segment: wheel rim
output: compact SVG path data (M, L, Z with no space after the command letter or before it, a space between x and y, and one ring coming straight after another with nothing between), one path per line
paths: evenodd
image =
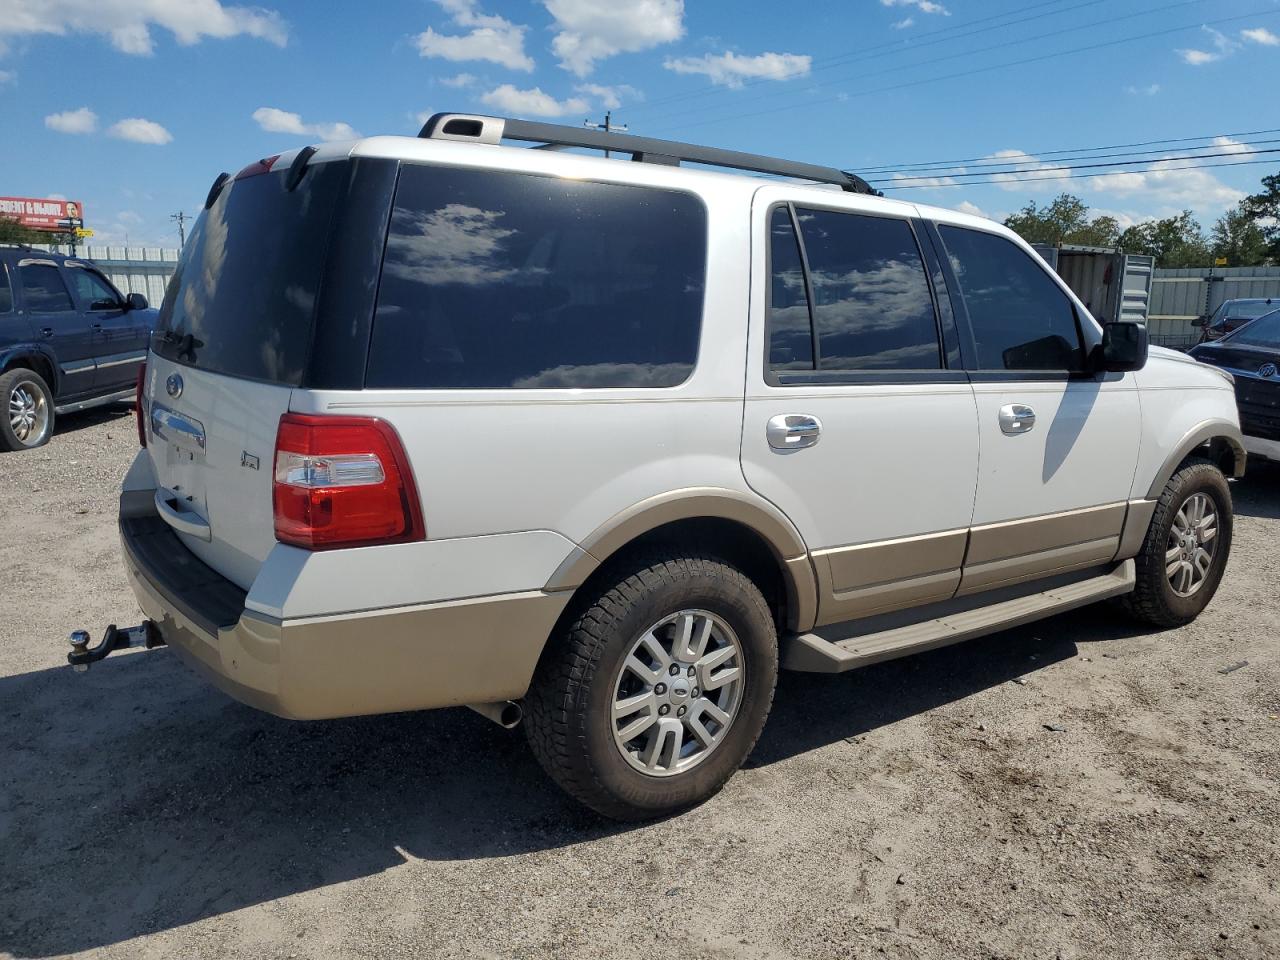
M18 441L25 445L33 445L43 439L49 425L49 412L44 393L31 381L19 381L11 391L8 402L8 412L11 428Z
M690 609L671 614L641 633L624 660L614 684L611 722L615 745L632 767L650 776L668 776L683 773L702 762L722 744L737 715L745 682L745 659L739 638L724 620L706 610Z
M1195 493L1184 502L1174 517L1170 531L1166 553L1166 572L1174 593L1181 597L1190 597L1200 590L1206 581L1216 552L1219 530L1217 509L1211 497L1204 493Z

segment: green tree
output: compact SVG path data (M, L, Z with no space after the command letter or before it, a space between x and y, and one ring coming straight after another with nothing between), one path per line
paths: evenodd
M1179 216L1144 221L1126 229L1118 238L1118 246L1127 253L1154 256L1157 267L1170 268L1207 266L1211 264L1211 250L1202 228L1190 210L1184 210Z
M9 217L0 216L0 243L8 243L35 244L48 242L48 235L41 232L22 225L16 220Z
M1268 258L1268 243L1262 226L1243 202L1234 209L1227 211L1215 224L1211 231L1213 258L1226 258L1228 267L1264 265Z
M1022 210L1007 217L1004 223L1030 243L1056 244L1060 243L1108 247L1116 245L1120 232L1117 221L1110 216L1091 217L1089 207L1078 197L1065 192L1043 207L1038 206L1034 201L1028 203Z
M1262 178L1262 188L1258 193L1248 196L1241 204L1241 209L1252 217L1261 230L1267 245L1267 256L1273 263L1280 263L1280 174L1274 174Z

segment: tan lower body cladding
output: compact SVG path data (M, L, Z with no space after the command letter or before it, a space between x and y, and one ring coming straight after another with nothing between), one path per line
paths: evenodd
M1126 544L1133 540L1125 529L1127 514L1144 529L1151 515L1145 501L1115 503L1047 515L868 544L815 551L813 557L820 589L819 625L889 612L1105 564L1119 558L1122 535Z

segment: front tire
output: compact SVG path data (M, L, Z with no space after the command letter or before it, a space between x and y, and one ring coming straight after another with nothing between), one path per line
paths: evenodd
M566 792L603 815L620 820L642 820L678 812L713 796L742 764L758 739L772 702L778 667L777 633L770 610L758 587L741 570L714 556L684 549L615 565L598 590L580 603L560 635L553 638L539 665L525 702L527 739L543 768Z
M1135 557L1137 580L1135 590L1123 600L1126 608L1135 618L1158 627L1177 627L1193 621L1213 599L1226 567L1232 539L1233 515L1231 496L1225 476L1216 465L1203 459L1188 460L1170 479L1158 501L1140 553Z
M0 419L0 449L15 451L31 449L45 444L52 435L55 415L52 393L42 377L27 368L15 368L0 376L0 400L6 405Z

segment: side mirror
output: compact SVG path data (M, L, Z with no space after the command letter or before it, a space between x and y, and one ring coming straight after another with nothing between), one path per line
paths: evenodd
M1203 316L1194 318L1190 322L1191 327L1201 328L1206 327L1208 323L1208 318Z
M1095 370L1102 372L1124 372L1141 370L1146 364L1149 351L1149 335L1145 324L1131 321L1120 321L1106 324L1103 329L1103 341L1095 350Z
M127 309L132 310L143 310L147 309L149 305L146 297L138 293L129 293L126 299Z

